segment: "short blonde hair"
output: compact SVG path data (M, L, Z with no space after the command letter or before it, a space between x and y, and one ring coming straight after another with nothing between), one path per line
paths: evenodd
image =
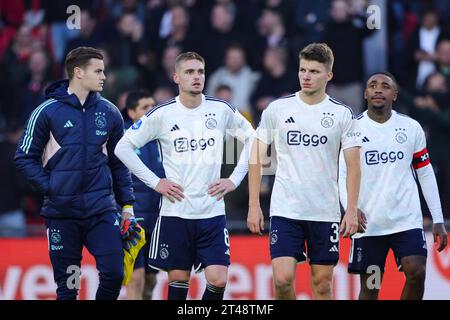
M311 43L301 50L299 57L300 61L302 59L316 61L325 65L328 70L331 71L333 67L334 61L334 56L332 51L330 47L325 43Z
M177 68L182 61L195 60L197 60L201 62L205 67L205 61L203 57L199 54L195 52L185 52L178 55L175 62L175 69Z

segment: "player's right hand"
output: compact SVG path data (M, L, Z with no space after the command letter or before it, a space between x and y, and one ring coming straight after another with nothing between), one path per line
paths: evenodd
M179 201L181 201L184 197L183 191L184 191L182 187L179 185L166 179L160 179L160 180L155 189L155 191L156 191L162 195L167 197L172 203L175 203L175 199Z
M357 210L347 210L342 220L340 228L340 232L343 238L351 237L354 234L358 231L358 227L359 227Z
M262 236L262 232L264 229L264 217L261 209L260 206L250 206L249 208L247 220L247 225L249 229L252 233L257 233Z
M445 249L447 245L448 239L446 228L444 223L435 223L433 226L433 231L434 243L438 244L438 239L439 241L440 239L438 249L437 247L438 252L440 252Z

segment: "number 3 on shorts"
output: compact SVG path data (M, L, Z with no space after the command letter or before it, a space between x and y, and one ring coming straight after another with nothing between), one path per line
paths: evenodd
M332 229L334 229L333 231L335 236L330 236L330 241L333 243L337 243L339 240L339 224L337 223L333 223L331 226Z

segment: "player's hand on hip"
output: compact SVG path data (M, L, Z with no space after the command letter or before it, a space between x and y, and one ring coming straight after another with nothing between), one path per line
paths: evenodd
M433 225L433 231L434 243L438 243L438 237L439 239L439 247L437 248L438 252L440 252L446 248L448 240L447 237L447 231L446 231L444 223L437 223Z
M249 229L252 233L256 233L260 235L262 235L262 231L264 230L264 217L261 209L260 206L250 206L249 208L247 220L247 225Z
M367 219L365 213L359 209L357 210L358 222L358 233L365 233L367 226L366 228L367 223Z
M166 179L160 179L160 180L155 189L155 191L156 191L162 195L167 197L172 203L175 203L175 200L181 201L184 197L183 191L184 191L182 187L179 185Z
M217 200L221 200L226 194L236 189L236 187L233 182L229 179L220 179L215 182L209 185L208 188L208 194L211 196L216 196Z
M357 210L353 210L347 210L342 220L340 228L340 232L343 238L351 237L354 234L358 231L358 227L359 227Z

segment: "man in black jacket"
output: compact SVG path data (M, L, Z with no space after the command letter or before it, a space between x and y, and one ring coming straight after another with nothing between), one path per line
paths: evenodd
M356 114L362 111L363 99L363 84L364 72L363 49L363 40L375 31L367 28L365 18L354 13L348 1L342 0L334 0L331 5L330 15L332 20L326 25L323 41L328 44L333 51L335 58L339 63L335 64L333 72L333 79L330 83L328 90L329 94L344 103L351 107Z

